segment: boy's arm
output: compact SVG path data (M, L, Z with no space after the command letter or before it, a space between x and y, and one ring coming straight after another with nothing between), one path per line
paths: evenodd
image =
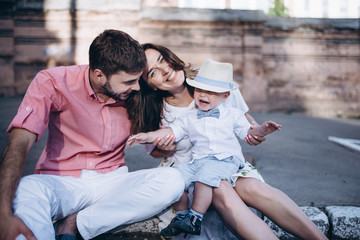
M254 136L265 136L277 130L281 131L280 130L282 126L272 121L267 121L262 124L263 125L259 125L253 126L253 127L249 129L248 134L250 134Z
M255 146L261 143L266 140L266 137L264 136L254 136L250 134L249 133L245 140L249 145ZM255 126L259 125L256 121L249 113L245 113L245 116L249 123L253 126L251 126L252 129L254 125Z
M129 137L128 142L127 140L127 145L130 146L134 143L152 143L158 139L160 138L160 139L165 137L167 136L171 137L173 136L173 132L171 128L160 128L162 129L158 129L158 130L145 133L139 133L135 135Z

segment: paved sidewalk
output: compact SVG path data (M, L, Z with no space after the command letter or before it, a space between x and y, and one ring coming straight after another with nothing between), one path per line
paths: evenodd
M256 161L256 165L266 182L288 194L299 206L312 206L325 211L329 220L328 212L324 210L333 206L343 206L336 210L341 215L342 208L347 215L356 212L358 208L343 208L344 207L360 207L360 152L352 151L328 140L328 136L353 139L360 139L360 120L315 118L307 116L295 114L290 115L277 113L272 114L262 113L252 113L256 120L260 123L266 120L273 120L283 125L282 131L269 135L267 141L256 147L242 144L244 153L253 157ZM21 98L2 97L0 101L0 149L4 148L7 141L7 135L5 131L12 118L14 117ZM131 171L143 168L156 167L161 160L154 159L147 155L141 145L136 145L126 149L126 161ZM47 138L43 137L33 148L27 162L24 173L26 175L33 172L36 161ZM360 239L360 214L352 217L357 221L357 238L356 234L348 238ZM331 226L332 231L334 226Z

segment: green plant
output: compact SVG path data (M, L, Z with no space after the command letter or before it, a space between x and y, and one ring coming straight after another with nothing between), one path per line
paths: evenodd
M269 9L268 15L271 16L280 16L287 17L289 16L288 11L288 7L287 9L283 1L284 0L274 0L274 5L273 7Z

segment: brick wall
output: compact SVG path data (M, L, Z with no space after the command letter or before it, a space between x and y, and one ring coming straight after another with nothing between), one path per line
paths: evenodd
M360 61L359 20L345 20L269 18L260 11L191 9L175 8L176 0L166 1L159 0L156 6L149 1L141 1L109 0L105 5L95 1L67 0L61 1L49 0L44 2L40 0L25 1L1 0L0 5L0 95L10 96L23 94L31 80L39 70L57 65L86 64L88 60L88 47L95 36L106 28L120 29L127 32L142 43L151 42L165 45L176 52L184 61L199 65L206 58L233 63L234 75L246 100L252 111L276 111L299 112L316 116L333 117L339 116L350 117L360 117Z

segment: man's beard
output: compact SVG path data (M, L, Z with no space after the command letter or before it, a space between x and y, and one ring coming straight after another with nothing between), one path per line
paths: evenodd
M109 82L107 81L102 87L102 88L105 92L106 95L118 101L125 100L126 100L127 97L123 99L122 100L121 94L118 94L114 92Z

